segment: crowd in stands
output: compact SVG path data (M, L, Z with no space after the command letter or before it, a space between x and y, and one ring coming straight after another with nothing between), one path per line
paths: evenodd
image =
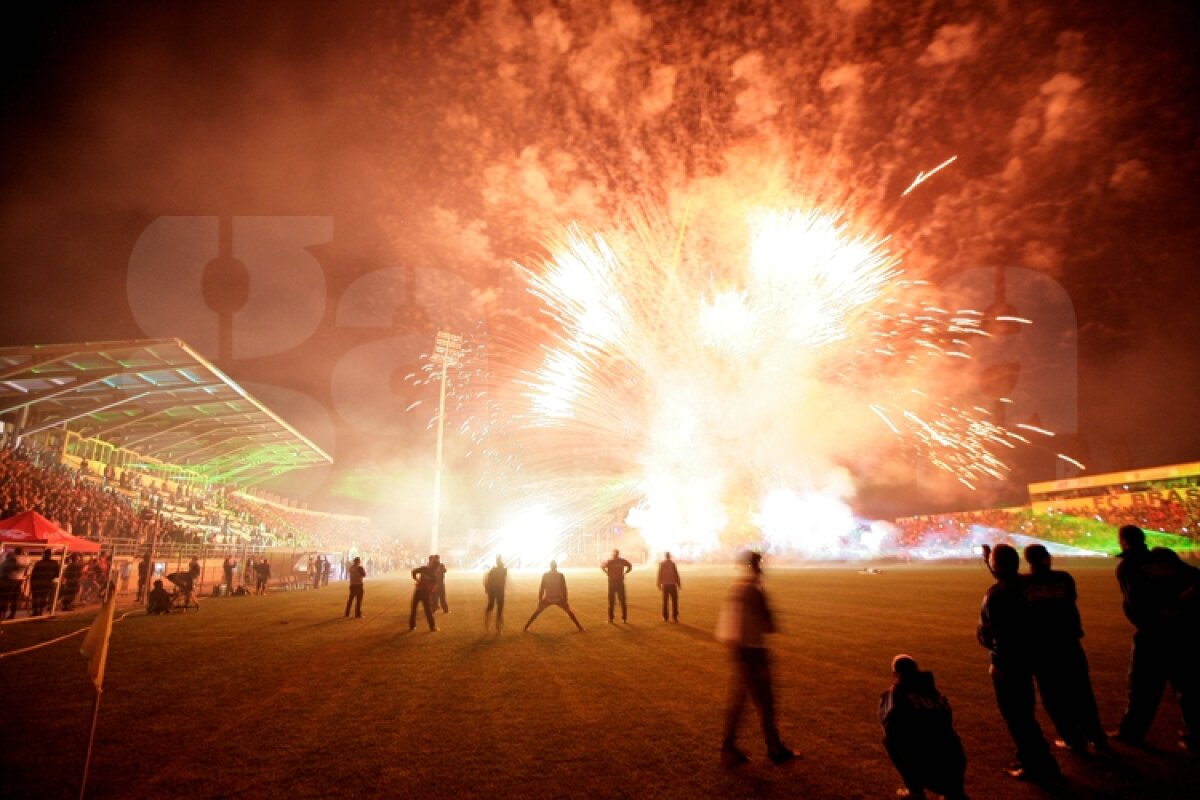
M158 541L191 544L245 544L254 546L343 547L354 541L360 545L370 538L369 518L323 514L259 500L229 487L200 487L175 484L127 469L118 472L107 466L100 470L84 461L78 469L57 462L56 455L36 448L0 449L0 519L27 510L37 511L72 534L94 539L125 539L145 544L157 536Z
M1116 548L1116 532L1122 525L1135 525L1149 532L1159 532L1190 538L1195 545L1200 545L1200 499L1184 497L1179 500L1164 500L1154 503L1114 507L1089 505L1059 509L1046 513L1037 513L1029 509L998 509L904 518L896 521L896 543L900 549L939 547L950 549L972 543L982 529L1029 537L1087 549L1111 551Z

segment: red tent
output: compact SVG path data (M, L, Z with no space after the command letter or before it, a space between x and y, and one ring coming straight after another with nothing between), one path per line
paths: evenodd
M98 543L72 535L64 531L56 524L33 510L19 513L0 522L0 542L11 542L15 544L42 545L49 545L56 548L67 547L71 552L98 553L101 547Z

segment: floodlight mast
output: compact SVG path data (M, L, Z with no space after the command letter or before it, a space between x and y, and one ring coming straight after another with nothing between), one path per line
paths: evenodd
M448 332L440 331L435 340L434 361L441 367L436 448L436 460L431 532L430 554L438 553L440 520L441 490L443 458L444 424L447 375L449 366L456 363L462 351L462 337Z

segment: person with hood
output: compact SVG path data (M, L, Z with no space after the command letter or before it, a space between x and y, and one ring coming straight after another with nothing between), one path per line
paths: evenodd
M879 705L879 717L884 733L884 745L889 756L904 782L904 788L897 792L897 796L920 800L926 797L927 790L951 800L966 800L964 785L966 758L960 739L954 729L951 708L947 698L936 689L933 673L919 670L917 663L911 656L900 654L892 660L893 685L881 694Z

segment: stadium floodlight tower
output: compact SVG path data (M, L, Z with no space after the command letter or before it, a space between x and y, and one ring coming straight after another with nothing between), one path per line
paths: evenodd
M449 367L457 363L462 351L462 337L448 332L440 331L437 335L433 357L434 364L440 366L440 389L436 449L436 460L432 517L430 554L438 553L439 538L444 429L445 408L447 377Z

